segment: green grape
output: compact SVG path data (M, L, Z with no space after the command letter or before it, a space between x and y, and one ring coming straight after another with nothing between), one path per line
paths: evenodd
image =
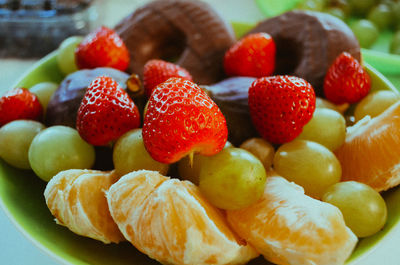
M400 100L400 95L392 91L381 90L381 91L372 92L360 101L357 105L354 112L354 116L356 121L358 121L368 115L372 118L377 116L384 111L389 107L396 102Z
M74 72L78 70L75 60L75 50L80 43L83 39L83 37L79 36L73 36L64 40L61 44L58 50L57 57L57 62L60 69L65 75L67 75Z
M341 9L344 14L345 17L348 17L350 15L351 11L351 7L347 0L335 0L331 1L331 6L334 7Z
M341 105L336 105L325 99L319 98L321 97L316 97L316 108L326 108L334 110L340 113L344 113L347 109L349 105L349 104L346 103Z
M390 44L390 51L391 53L400 55L400 30L396 32L393 37Z
M389 6L389 7L394 3L399 0L381 0L380 3L380 4L384 4Z
M297 6L298 9L308 10L315 11L322 11L325 7L326 6L328 1L326 0L304 0L306 1L301 1Z
M361 47L365 48L369 48L377 39L379 35L379 33L378 29L375 24L370 21L365 19L361 19L351 24L350 27L357 38L359 42Z
M130 131L129 131L120 137L115 144L113 150L113 160L115 168L116 173L121 176L133 171L144 169L148 170L157 171L161 173L159 174L166 175L169 168L169 164L164 164L154 160L149 154L145 148L142 137L142 129L135 129Z
M332 151L336 150L336 149L342 145L345 139L346 133L346 122L343 116L339 113L333 110L325 108L316 108L312 118L303 128L302 133L298 137L298 139L314 141L323 145Z
M348 0L352 13L356 14L357 15L363 15L365 14L372 8L376 5L378 1L376 0Z
M335 155L327 148L317 143L303 140L294 140L294 141L284 144L277 150L273 162L274 170L280 175L290 181L292 181L304 188L306 194L315 198L319 199L327 188L340 181L341 175L341 166Z
M394 17L394 20L396 24L395 26L397 30L400 30L400 1L398 1L396 2L391 5L391 9Z
M344 12L341 8L335 7L331 7L326 10L327 13L336 17L342 20L343 20L347 17L346 16Z
M367 17L367 19L374 23L380 30L383 30L387 28L392 24L393 20L393 16L392 12L389 7L389 6L382 4L379 5L372 8Z
M12 166L23 169L31 169L29 162L28 155L28 151L32 141L39 132L45 128L45 126L39 122L28 120L16 120L6 124L0 128L0 157Z
M53 94L57 89L58 88L58 84L51 82L44 82L37 84L30 88L29 90L37 96L43 108L44 112L46 112L47 106Z
M199 188L206 198L214 205L219 208L232 210L247 207L260 199L264 191L266 180L266 172L264 167L260 161L253 155L244 149L236 148L226 148L217 154L204 160L200 170L199 183Z
M194 153L192 163L190 161L190 157L186 156L179 161L178 164L178 169L179 175L182 179L191 181L193 183L197 185L199 184L199 180L200 170L203 164L203 161L210 158L210 157L205 156L198 154ZM228 141L227 141L224 148L234 148L234 146Z
M326 108L336 110L336 105L325 99L318 97L316 97L316 108Z
M265 140L261 138L252 138L247 140L241 144L240 148L244 149L248 151L258 158L263 164L266 170L269 170L272 164L273 159L275 152L274 147L269 143Z
M385 225L387 218L387 208L385 202L379 193L367 185L365 184L353 181L348 181L335 184L328 189L323 196L322 200L339 208L343 215L346 225L359 237L366 237L374 234L380 230Z
M85 142L79 135L76 130L65 126L54 126L43 130L34 138L29 149L28 155L30 164L34 172L44 181L48 181L55 175L61 171L69 169L86 169L91 168L95 160L95 152L94 147Z

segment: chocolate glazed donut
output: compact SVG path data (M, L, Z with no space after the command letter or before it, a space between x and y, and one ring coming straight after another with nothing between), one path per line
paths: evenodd
M224 77L223 64L223 57L225 52L236 41L231 26L224 21L209 5L201 1L179 0L157 0L138 9L119 23L115 29L125 43L130 52L131 58L131 63L128 70L142 76L143 66L150 59L157 58L172 61L185 68L190 72L195 82L199 84L210 84L220 80Z
M331 15L317 12L305 11L291 11L275 17L262 21L248 33L265 32L271 35L275 41L277 47L276 70L276 74L288 74L297 76L303 78L312 84L317 95L321 96L323 93L323 80L328 69L335 59L341 52L347 51L360 62L360 47L356 38L349 27L341 20Z

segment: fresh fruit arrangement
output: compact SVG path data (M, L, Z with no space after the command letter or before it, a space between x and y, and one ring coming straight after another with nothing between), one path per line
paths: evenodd
M394 32L390 39L389 52L393 54L400 54L400 1L396 0L366 0L362 1L354 0L303 0L305 1L300 1L296 8L315 11L326 12L347 22L359 41L362 48L370 48L377 40L381 32Z
M168 62L158 58L159 54L172 52L167 44L144 63L138 72L130 72L139 66L131 61L139 56L131 36L127 36L127 28L143 26L132 31L136 34L148 24L146 10L153 11L168 2L160 0L143 7L121 22L115 31L102 27L85 37L68 39L56 53L60 72L69 73L59 85L49 82L37 84L29 89L17 88L0 98L0 157L12 166L22 169L30 169L47 184L43 191L46 204L57 223L77 234L109 244L128 241L139 251L163 264L244 264L257 257L256 264L264 264L266 260L279 264L344 264L355 248L359 238L371 236L385 227L388 214L385 200L380 193L400 184L398 135L400 96L395 91L372 91L374 78L369 75L359 58L359 46L345 23L330 24L333 31L348 42L338 47L331 36L315 50L325 56L317 59L313 53L299 53L299 41L304 45L311 43L304 37L309 30L314 34L333 18L326 14L296 11L262 22L238 41L225 48L214 69L224 68L225 76L210 83L218 75L199 72L199 68L185 68L182 61ZM174 0L180 13L184 17L189 15L178 8L191 7L212 16L216 15L201 3L184 0ZM307 20L311 27L295 28L293 39L285 39L285 29L293 27L299 18ZM215 48L209 53L218 55L222 44L215 40ZM224 29L216 36L226 36L231 30L220 24ZM282 18L285 22L278 28L272 27ZM296 59L283 69L290 56ZM197 31L184 34L201 34L204 28ZM303 48L310 50L317 45L313 44ZM171 31L171 37L180 37ZM259 30L270 28L271 32Z

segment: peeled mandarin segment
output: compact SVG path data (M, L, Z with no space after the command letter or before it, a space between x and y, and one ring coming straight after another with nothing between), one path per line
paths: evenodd
M169 179L155 171L140 170L128 174L122 177L118 182L111 186L106 196L112 217L119 227L123 224L126 225L128 221L129 216L135 212L136 208L140 206L147 198L149 194L153 192L161 183Z
M93 170L68 170L59 173L48 183L44 193L46 204L55 218L57 223L65 226L75 233L84 236L89 237L107 243L113 242L117 243L125 239L117 227L109 212L106 198L104 193L117 179L113 173L102 172Z
M227 211L227 220L235 232L258 250L268 260L277 264L316 264L320 265L331 264L343 264L350 255L357 242L357 238L345 224L341 213L338 208L305 195L303 189L295 183L291 183L279 176L269 173L271 176L267 178L267 183L263 197L256 203L249 207L238 210Z
M131 173L123 177L108 190L107 197L111 214L126 238L140 251L164 264L243 264L258 255L254 249L240 240L229 227L221 211L214 207L205 200L195 185L187 181L180 181L176 179L170 179L161 175L157 172L141 170Z
M335 153L342 166L342 181L352 180L364 183L370 186L379 192L397 186L400 182L400 143L399 139L400 135L400 102L393 105L375 118L371 119L368 116L358 122L352 127L348 128L345 142Z
M69 211L69 207L67 207L68 194L65 191L71 188L72 183L82 174L94 172L91 170L82 170L74 169L61 172L53 177L52 181L48 183L44 192L44 196L48 207L55 218L56 222L62 225L65 225L63 220L67 220L70 216Z

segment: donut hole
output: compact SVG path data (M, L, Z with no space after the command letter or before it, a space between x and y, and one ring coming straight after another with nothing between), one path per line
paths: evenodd
M167 35L160 44L160 51L163 51L160 55L160 59L171 62L177 62L181 56L185 49L187 45L187 42L185 34L181 31L180 30L176 30L171 34Z
M276 65L275 74L285 75L286 74L292 74L300 63L303 47L302 43L300 43L291 38L285 38L279 37L274 39L276 44L277 49L276 54Z

